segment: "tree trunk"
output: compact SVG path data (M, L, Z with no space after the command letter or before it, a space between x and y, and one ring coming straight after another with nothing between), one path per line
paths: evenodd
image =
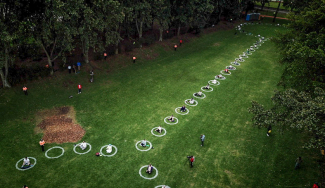
M274 15L273 22L275 22L276 17L280 7L281 2L280 0L276 11Z
M5 73L3 71L1 66L0 70L0 74L3 85L3 87L7 87L9 88L11 87L8 81L8 76L9 72L8 68L9 60L9 53L7 48L5 48L5 59L4 63Z
M159 30L160 35L159 40L160 41L164 40L163 39L163 27L160 27Z
M118 39L116 43L115 53L116 55L119 54L118 51L119 39Z
M43 49L43 50L45 53L47 57L48 63L49 68L51 68L51 70L50 74L53 75L54 73L51 61L51 58L46 49L42 42L41 41L41 45Z
M138 32L139 38L139 39L142 38L142 30L143 20L140 21L140 24L136 18L136 26Z
M261 10L262 12L265 4L265 3L263 0Z
M10 88L11 87L7 80L6 76L4 74L2 69L0 69L0 75L3 85L3 87L7 87Z
M84 39L82 47L84 49L82 49L84 57L85 64L86 62L88 65L89 61L89 45L88 36Z
M139 35L139 39L142 38L142 31L143 21L141 21L140 24Z
M180 34L181 24L179 22L178 27L177 36L181 35Z

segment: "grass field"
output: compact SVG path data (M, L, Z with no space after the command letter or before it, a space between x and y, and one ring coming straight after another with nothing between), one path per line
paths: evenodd
M277 8L278 6L278 2L268 2L270 3L266 3L264 6L264 8L270 7L273 8ZM281 2L280 9L283 9L288 10L288 8L283 6L283 2L282 4ZM261 6L263 5L259 2L256 2L255 5Z
M318 153L312 150L306 150L301 147L305 138L302 134L292 131L280 135L274 127L271 138L266 136L266 129L257 129L252 127L251 116L247 110L253 100L270 106L270 98L277 87L283 68L277 62L279 55L272 42L267 41L232 73L226 80L221 80L221 85L213 87L214 91L206 94L206 99L196 99L199 104L194 107L187 107L190 111L188 115L180 116L173 111L184 104L184 100L189 98L237 57L257 40L257 37L242 34L234 35L234 30L219 31L194 38L189 43L185 43L175 51L157 44L149 48L140 50L142 54L153 52L160 55L154 59L149 61L139 56L136 63L132 64L130 59L122 57L115 58L122 62L116 65L112 62L100 62L95 70L95 83L88 83L89 73L84 71L77 75L59 74L56 78L28 83L29 95L25 97L20 87L1 91L0 106L1 118L0 123L2 127L0 141L2 167L0 180L2 187L20 187L25 184L31 187L122 187L154 187L160 185L167 185L171 187L233 187L310 187L318 177L316 158ZM73 152L73 143L57 144L47 144L46 149L58 145L65 149L64 155L57 159L47 159L41 151L38 142L42 135L34 132L36 125L35 115L38 111L62 106L73 106L76 112L76 121L87 131L83 139L92 145L91 153L79 156ZM284 30L284 28L270 25L249 25L244 28L255 35L259 34L266 37L273 37L276 30ZM160 171L156 179L150 180L139 177L139 168L150 163ZM16 170L15 165L18 160L26 156L36 157L37 163L32 169L25 171ZM95 154L102 146L110 143L118 147L118 153L113 157L96 157ZM153 144L154 149L144 153L136 150L135 143L145 138ZM160 125L168 131L164 137L154 137L149 130ZM172 114L179 119L179 123L175 125L166 125L162 119ZM295 159L301 155L304 161L300 170L294 170ZM195 155L194 168L190 168L186 156ZM206 134L205 147L200 147L200 134ZM83 84L82 94L77 94L77 83ZM61 153L56 149L49 153L52 157ZM171 46L178 39L171 39ZM110 67L115 67L113 71L108 71ZM70 94L75 97L69 99Z

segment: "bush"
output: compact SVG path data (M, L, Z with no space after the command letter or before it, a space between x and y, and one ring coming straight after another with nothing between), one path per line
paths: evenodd
M147 36L144 38L145 43L144 41L144 43L148 45L150 45L154 43L156 39L156 37L152 34Z
M132 51L134 47L133 43L129 41L125 41L124 45L125 47L125 52L131 52Z

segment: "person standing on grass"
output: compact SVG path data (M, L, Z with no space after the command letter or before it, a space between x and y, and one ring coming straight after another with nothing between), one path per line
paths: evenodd
M195 161L195 157L193 156L191 156L190 161L191 169L193 166L193 162Z
M267 131L267 136L271 136L270 135L272 131L272 127L273 126L269 125Z
M107 58L107 53L104 53L104 60L108 59Z
M300 156L296 159L295 168L296 170L299 169L302 162L303 161L301 157Z
M203 135L202 133L200 138L201 140L202 145L201 143L201 147L202 146L204 145L205 137L204 133Z
M80 71L81 63L79 62L77 62L78 71Z
M43 152L44 152L45 141L42 139L39 141L39 143L41 147Z
M181 46L183 42L180 38L179 45Z
M78 94L82 93L81 92L82 86L79 82L78 87Z
M90 71L90 75L91 77L90 82L93 82L94 78L94 74L93 70Z
M25 95L28 95L28 90L27 92L28 88L25 86L23 86L23 90Z
M73 66L73 70L75 74L77 74L76 70L76 66L74 64Z
M177 45L175 43L174 48L175 52L177 49Z
M70 75L71 73L71 69L72 69L71 65L68 65L68 70Z

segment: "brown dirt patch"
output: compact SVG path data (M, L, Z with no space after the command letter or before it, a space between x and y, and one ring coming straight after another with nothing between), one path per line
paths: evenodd
M57 143L76 142L82 139L85 133L85 130L81 126L76 123L75 116L75 112L73 107L67 106L55 108L54 109L46 110L41 111L36 114L36 120L37 126L35 129L35 133L43 132L43 139L48 143Z

